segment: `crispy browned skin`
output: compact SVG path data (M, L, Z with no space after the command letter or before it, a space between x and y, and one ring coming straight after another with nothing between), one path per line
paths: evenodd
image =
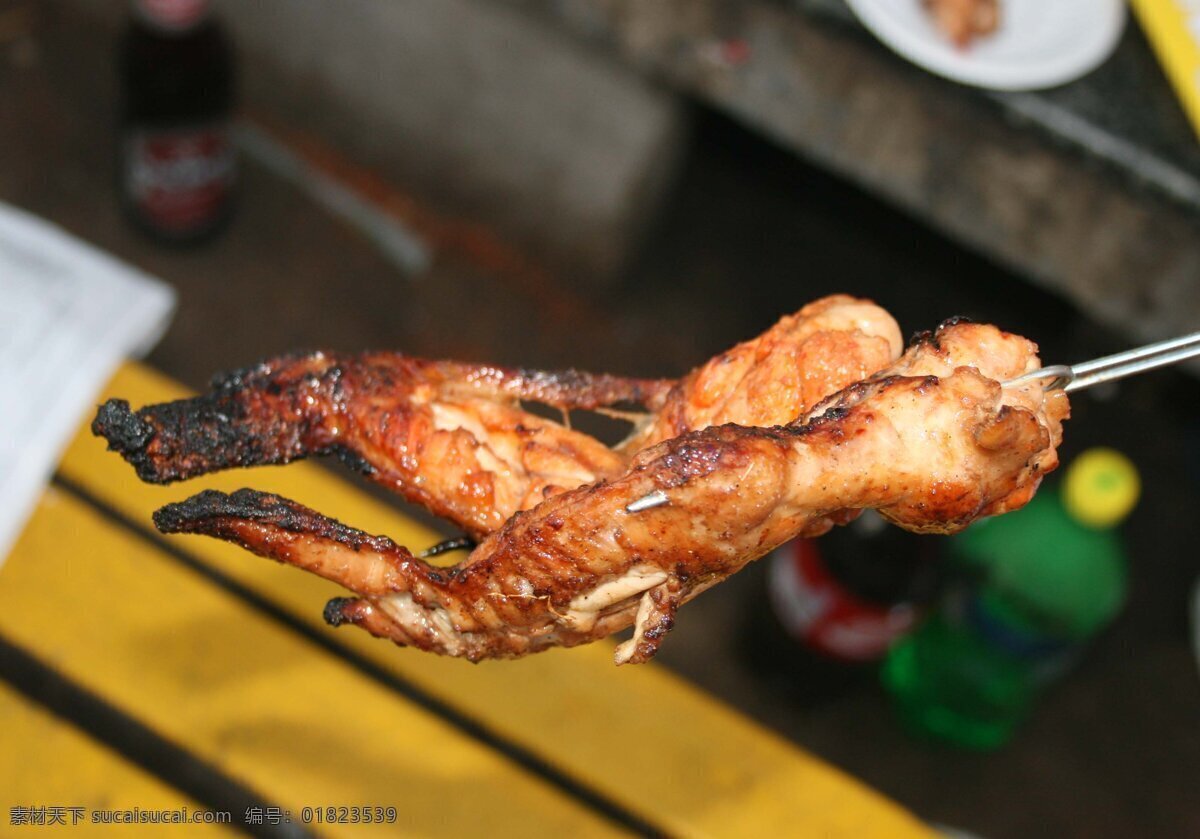
M896 364L870 380L850 385L787 427L759 428L724 425L682 435L639 453L626 473L613 480L566 491L514 516L454 568L435 569L384 537L368 536L283 499L246 490L229 496L210 492L160 511L155 521L163 531L204 533L239 543L254 552L302 567L343 584L359 597L331 601L325 612L330 623L350 622L404 645L475 660L518 656L548 648L586 643L635 623L635 636L617 649L617 663L645 661L654 654L680 605L795 535L817 535L869 506L910 531L950 533L983 516L1018 508L1030 498L1044 474L1057 464L1056 449L1069 408L1063 393L1044 393L1037 384L1003 390L998 383L1038 366L1034 344L990 326L958 323L924 336ZM667 493L668 504L629 514L626 505L656 489Z
M887 313L870 302L840 295L813 302L760 336L731 349L679 381L633 379L571 371L552 373L420 360L389 352L346 357L320 352L282 357L216 380L210 395L132 410L124 400L112 400L100 408L92 429L133 464L144 481L170 482L229 467L285 462L312 454L336 454L380 484L448 519L477 539L495 530L517 511L530 508L556 492L620 476L636 451L681 433L714 424L773 425L789 423L822 398L895 360L901 350L899 329ZM636 402L650 409L626 442L613 451L591 437L521 409L521 400L537 401L565 411Z
M768 427L790 423L823 398L886 367L897 359L903 348L899 327L888 313L870 301L835 294L810 303L794 314L785 316L765 333L718 355L677 382L654 415L619 448L631 455L649 446L691 431L728 423Z
M318 352L280 357L216 380L209 395L142 408L135 415L124 400L111 400L101 407L91 427L134 466L142 480L163 484L230 467L285 463L312 454L334 454L376 481L480 537L500 526L514 511L534 504L558 487L573 487L621 472L625 459L592 437L520 409L520 399L535 400L560 409L591 408L622 402L658 404L672 383L566 371L554 373L421 360L389 352L345 357Z

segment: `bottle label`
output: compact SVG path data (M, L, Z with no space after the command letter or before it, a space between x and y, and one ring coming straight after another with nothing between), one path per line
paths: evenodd
M214 222L224 211L236 177L236 158L226 127L222 125L164 131L133 131L127 137L125 177L126 192L138 213L152 226L167 234L185 235L202 230Z
M169 32L181 32L191 29L203 21L209 11L210 0L135 0L134 7L141 19L155 28Z
M772 604L783 625L796 639L830 657L851 662L864 662L880 659L896 638L910 630L915 623L916 613L910 605L880 606L864 601L845 589L826 569L813 540L796 539L773 552L768 560L769 591Z

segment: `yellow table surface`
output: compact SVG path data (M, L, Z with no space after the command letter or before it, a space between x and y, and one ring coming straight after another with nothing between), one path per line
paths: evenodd
M208 538L159 536L149 519L154 508L209 487L228 491L243 486L278 492L355 526L421 548L437 536L311 463L241 470L163 488L140 483L131 469L82 427L18 543L0 570L0 640L202 762L215 773L279 809L298 826L306 807L395 807L395 825L307 823L318 835L604 835L644 833L696 836L775 835L924 838L932 832L903 809L654 664L615 668L610 642L478 666L397 647L350 628L332 630L320 618L326 599L345 593L333 584ZM8 828L16 808L43 806L200 808L197 802L88 735L89 719L64 721L0 682L0 713L5 743L0 763L0 824ZM133 363L119 371L103 396L121 396L136 406L187 395L178 384ZM233 827L243 825L244 812L233 812Z
M1195 131L1200 135L1200 23L1200 8L1194 0L1130 0L1130 4L1160 63Z

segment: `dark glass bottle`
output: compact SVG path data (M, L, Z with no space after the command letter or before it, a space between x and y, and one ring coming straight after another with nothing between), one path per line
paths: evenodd
M938 537L914 535L888 523L872 510L852 522L817 539L798 539L783 545L763 560L767 568L767 597L750 606L746 629L746 659L756 672L780 691L803 703L818 704L864 683L874 683L877 666L893 642L910 631L936 598L941 579L937 559Z
M229 129L234 97L234 63L229 41L206 0L135 0L120 47L118 63L121 95L119 184L123 206L134 224L157 239L177 244L203 240L222 227L231 214L238 167Z

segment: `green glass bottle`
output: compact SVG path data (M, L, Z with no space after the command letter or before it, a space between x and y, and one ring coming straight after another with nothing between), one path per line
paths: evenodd
M977 523L947 542L947 558L960 582L952 587L944 603L917 631L892 647L883 667L883 678L904 723L918 732L966 747L985 749L1001 746L1028 714L1040 689L1067 669L1087 640L1116 616L1125 595L1125 557L1116 527L1134 507L1141 487L1136 470L1126 457L1110 449L1092 449L1074 460L1059 491L1044 488L1023 510Z

